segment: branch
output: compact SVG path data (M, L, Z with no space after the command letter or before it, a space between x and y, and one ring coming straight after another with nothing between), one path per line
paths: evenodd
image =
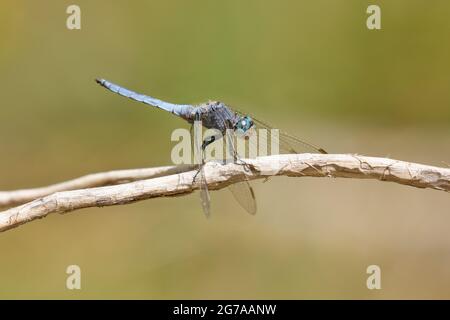
M52 194L56 192L96 187L110 185L118 184L135 181L164 176L180 173L192 170L196 167L193 165L183 165L181 166L170 166L151 168L138 169L120 170L91 174L80 177L72 180L44 187L11 191L4 192L0 191L0 208L5 207L9 207L19 205Z
M221 189L231 184L241 181L267 178L271 176L307 177L334 177L368 179L374 179L394 182L419 188L430 188L450 192L450 169L424 165L383 158L369 157L353 155L327 154L298 154L294 155L278 155L245 160L250 169L246 170L243 165L231 163L225 165L214 162L208 162L205 166L205 172L210 190ZM157 197L178 196L190 194L199 187L198 182L192 183L196 170L187 172L111 186L100 187L69 191L57 192L45 197L0 213L0 231L4 231L36 219L44 217L51 213L64 213L83 208L120 205Z

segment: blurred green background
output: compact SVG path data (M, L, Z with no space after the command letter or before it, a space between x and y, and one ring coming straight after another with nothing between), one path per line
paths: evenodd
M46 185L89 173L117 169L170 165L171 130L187 126L179 119L109 93L94 83L94 78L101 77L156 97L179 103L195 103L215 98L259 116L334 153L356 153L447 166L450 162L450 2L411 0L383 1L340 0L299 1L215 0L171 1L33 1L3 0L0 5L0 190L7 190ZM274 178L268 183L255 182L259 211L255 217L245 214L226 189L212 193L213 217L208 221L203 217L198 195L145 201L130 205L77 211L63 216L53 215L0 234L0 298L345 298L450 298L450 201L446 193L372 181ZM82 291L66 290L66 266L77 263L82 270ZM367 5L379 4L382 11L382 30L372 32L366 28ZM73 31L66 29L66 7L72 3L81 6L82 29ZM366 289L366 268L373 263L382 269L382 290Z

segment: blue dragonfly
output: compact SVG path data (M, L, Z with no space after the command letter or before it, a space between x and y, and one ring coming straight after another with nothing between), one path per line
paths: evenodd
M163 110L171 113L183 119L192 125L199 120L203 126L208 129L214 129L219 133L207 136L197 148L201 150L202 154L209 145L219 140L223 137L228 137L227 142L233 156L233 160L245 166L245 162L241 161L233 142L234 138L229 136L231 131L236 137L248 140L249 136L255 132L255 129L265 129L269 136L272 131L273 127L259 120L254 117L231 108L223 103L218 101L209 101L200 105L182 104L175 104L167 102L142 94L135 92L103 79L96 79L96 82L105 88L120 95L131 99ZM281 131L277 131L278 145L279 153L300 153L305 150L315 153L327 153L324 149L319 148L296 137ZM255 195L253 189L247 180L233 184L228 187L237 201L245 210L251 214L255 214L257 210ZM211 210L210 205L210 196L208 191L207 182L203 168L204 160L203 157L198 171L194 179L199 179L199 185L201 202L203 210L208 218ZM198 141L195 137L193 141Z

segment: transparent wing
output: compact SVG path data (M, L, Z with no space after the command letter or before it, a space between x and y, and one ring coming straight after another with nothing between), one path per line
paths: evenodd
M199 170L200 188L200 196L202 208L205 215L208 219L210 216L210 197L208 189L207 184L206 178L204 170L204 165L202 164Z
M306 152L319 153L326 154L327 152L323 149L300 139L283 131L279 130L278 129L279 153L302 153ZM272 149L271 145L273 137L276 141L276 133L270 130L276 128L250 115L255 124L256 131L258 143L267 146L268 151ZM268 132L261 131L258 129L266 129ZM238 111L239 114L243 115L243 113Z
M248 212L253 215L256 214L257 208L255 195L253 189L247 180L242 182L240 182L230 185L228 188L231 192L238 203Z
M199 166L199 170L196 175L194 179L198 179L200 182L200 188L199 186L200 194L200 198L203 211L206 217L209 218L210 216L210 197L207 184L204 168L203 154L200 143L201 139L198 139L194 136L193 127L191 127L191 137L194 141L194 155L198 155L201 157L201 163Z
M249 213L253 215L256 214L257 208L255 195L253 189L247 179L246 181L235 183L229 186L228 188L238 203ZM235 147L234 142L235 137L231 135L229 131L227 133L227 139L226 143L231 155L233 155L235 161L237 161L245 167L245 163L240 159Z

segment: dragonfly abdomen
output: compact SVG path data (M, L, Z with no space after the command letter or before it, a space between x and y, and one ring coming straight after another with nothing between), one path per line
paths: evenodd
M103 79L96 79L96 82L107 89L122 96L129 98L133 100L147 104L158 108L172 113L185 119L187 119L192 111L194 107L191 105L185 105L175 104L167 102L154 98L150 96L138 93Z

